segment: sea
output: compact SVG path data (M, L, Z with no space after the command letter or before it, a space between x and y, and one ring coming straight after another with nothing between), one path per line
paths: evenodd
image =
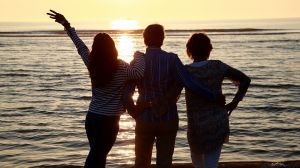
M25 168L46 165L83 166L90 147L85 132L84 122L91 96L91 86L88 72L76 50L73 44L60 25L50 22L48 23L0 23L0 168ZM300 18L288 19L240 20L183 22L175 24L166 24L166 37L162 48L167 51L177 53L184 64L188 64L192 62L186 54L185 45L191 34L198 32L206 32L212 41L213 49L210 58L220 60L229 65L240 70L249 76L252 82L244 99L230 117L230 123L231 133L229 142L224 144L220 160L221 162L240 161L268 161L277 162L295 160L300 160ZM119 52L119 58L131 62L134 51L145 51L141 30L127 31L92 29L86 24L84 29L72 24L76 28L79 35L89 48L92 44L93 36L100 32L105 32L110 34L114 40ZM134 164L134 153L135 121L126 113L121 116L119 133L116 141L107 158L107 167L123 167L128 164ZM186 105L184 97L184 89L177 104L180 120L173 159L173 163L191 163L190 152L186 137L187 125ZM226 79L223 84L223 91L227 101L230 102L237 90L236 86ZM155 163L156 153L154 148L151 162ZM138 96L136 92L134 99Z

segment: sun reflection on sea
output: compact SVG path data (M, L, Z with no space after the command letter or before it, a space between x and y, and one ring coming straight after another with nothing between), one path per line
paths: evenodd
M134 162L134 145L135 131L134 133L135 125L135 121L128 113L124 113L126 114L121 115L120 121L119 123L120 129L116 143L119 146L116 148L114 147L111 151L109 157L108 155L108 160L122 160L124 163L123 158L128 158L126 164L133 164ZM136 51L137 47L137 41L132 34L122 33L118 32L114 38L118 52L118 57L128 63L132 62L134 52ZM136 102L138 95L137 91L133 96L133 100ZM121 142L120 140L122 140L122 144Z
M118 51L119 59L121 59L128 63L129 63L132 61L134 52L135 52L135 45L136 45L133 38L130 34L118 34L116 37L116 46ZM129 116L122 116L124 120L125 121L129 123L125 124L127 123L122 123L124 124L128 126L128 127L132 127L134 125L132 125L134 120L130 120L133 119ZM138 96L137 89L133 96L133 100L136 102Z
M133 59L134 47L134 45L132 37L129 36L131 35L125 34L119 34L116 40L116 45L118 52L120 60L121 59L128 63Z
M132 146L131 150L128 150L129 146L133 144L134 144L134 140L135 134L134 135L135 122L133 118L127 114L125 114L121 116L120 123L120 128L123 130L128 130L126 131L120 131L118 135L119 140L120 139L127 139L127 144L123 144L126 149L121 147L117 149L115 149L117 154L126 157L134 157L134 146ZM135 53L136 44L134 41L134 37L133 37L129 34L123 33L125 34L117 34L115 39L119 57L121 59L128 63L130 63L131 60L132 62L134 51ZM133 96L134 101L136 101L138 95L137 91Z

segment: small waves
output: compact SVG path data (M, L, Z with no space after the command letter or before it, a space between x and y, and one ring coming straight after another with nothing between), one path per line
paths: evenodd
M29 133L36 133L43 132L47 132L50 130L44 129L40 129L37 128L33 129L21 129L15 130L12 132L24 134Z
M295 88L300 89L300 85L294 84L251 84L250 88L251 87L256 88L267 88L282 89L286 89Z
M226 33L226 34L224 33L210 34L214 36L219 35L217 36L222 35L222 36L229 35L236 35L251 36L259 35L261 36L276 35L280 35L295 34L300 34L300 32L258 32L254 33Z
M255 43L283 43L287 42L296 43L294 44L300 43L300 40L292 39L286 39L284 40L278 39L274 40L261 40L255 41L255 40L250 42Z
M248 111L255 112L253 111L258 112L263 112L261 111L268 112L298 112L300 111L300 107L290 107L292 106L282 107L280 106L276 107L274 103L274 106L265 106L257 107L253 106L249 107L243 107L243 110Z
M30 74L18 73L7 73L5 74L0 74L0 77L25 77L32 76Z
M20 113L0 113L0 116L3 117L17 117L26 116L26 114Z
M294 44L297 45L295 44L300 43L300 40L296 39L289 39L283 40L279 39L273 40L267 39L263 39L265 40L246 40L248 41L243 40L235 41L231 41L231 44L239 43L240 44L246 43L244 44L249 44L249 43L258 45L259 44L264 43L268 43L273 45L279 43L277 44L286 43ZM277 47L278 49L278 46L274 46ZM258 33L257 35L259 35Z
M260 129L260 131L265 132L274 132L272 133L277 132L292 133L296 133L300 132L300 128L294 127L296 128L272 128Z
M74 97L74 99L81 100L91 100L91 96L81 96L77 97Z
M84 128L85 117L91 97L90 82L84 66L64 31L33 31L31 32L20 32L0 33L1 58L5 61L0 68L1 86L0 135L1 165L9 165L6 167L28 167L38 165L57 165L66 164L83 165L89 147ZM231 29L198 29L196 30L167 30L167 36L171 37L171 41L166 40L165 49L169 51L184 50L184 45L190 34L195 32L206 31L211 35L216 42L216 59L221 59L246 73L252 80L248 93L230 118L231 135L229 144L225 144L222 153L222 161L239 160L283 160L299 158L299 129L300 115L299 96L300 86L297 66L299 48L286 50L279 47L296 46L299 42L298 33L293 30ZM134 162L134 129L135 121L125 113L120 119L120 129L116 143L109 155L108 163L112 165ZM180 122L174 156L174 160L181 162L190 162L188 145L186 137L187 125L186 106L183 92L178 105ZM136 50L144 50L144 46L140 44L142 40L139 30L126 35L133 40ZM236 87L228 82L223 85L224 94L229 98L234 97ZM80 37L90 37L99 32L98 30L78 31ZM123 31L107 31L117 39ZM188 62L178 53L184 64ZM279 46L274 50L270 50L269 47ZM20 38L8 38L15 36ZM292 62L284 62L288 59Z

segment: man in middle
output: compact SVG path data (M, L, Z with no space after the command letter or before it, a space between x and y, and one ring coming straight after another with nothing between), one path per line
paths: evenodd
M136 82L139 95L137 102L153 102L152 107L143 109L139 114L131 114L136 120L135 135L135 153L136 157L135 162L135 168L146 168L150 167L151 163L152 150L154 142L156 142L156 152L157 150L156 164L157 168L169 168L172 164L172 158L174 150L176 136L178 128L178 115L176 103L177 97L180 93L183 87L185 87L201 95L211 101L216 101L216 95L213 95L210 89L194 81L190 76L182 63L176 54L165 51L161 49L165 35L163 26L158 24L154 24L147 26L143 33L144 42L146 46L145 61L145 73L143 78ZM168 102L160 105L158 99L164 97L169 99ZM133 102L131 97L133 93L129 94L130 101ZM170 91L175 93L168 94Z

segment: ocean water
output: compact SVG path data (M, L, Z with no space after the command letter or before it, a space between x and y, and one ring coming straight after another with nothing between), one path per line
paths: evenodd
M0 23L0 164L1 168L29 167L43 165L83 165L89 149L84 127L85 116L91 96L91 88L87 70L70 40L58 25L48 24ZM182 61L186 64L192 62L185 54L185 43L191 34L205 28L214 46L210 59L218 59L246 73L253 80L246 96L230 117L231 134L229 143L225 144L222 151L221 161L277 161L300 160L300 19L278 20L227 22L211 22L199 27L194 23L187 24L184 30L176 30L180 25L167 32L163 49L177 53ZM127 113L121 117L120 130L117 140L108 157L107 167L124 167L121 165L134 163L134 121ZM131 32L109 31L116 43L121 58L129 62L135 50L146 51L140 32ZM186 136L187 122L185 110L184 90L178 102L180 121L180 126L177 136L173 162L178 163L191 162ZM88 30L77 31L87 46L91 46L94 35L100 31ZM223 91L229 103L237 89L228 81L224 81ZM153 155L153 164L155 161L155 149ZM235 30L224 30L228 28Z

